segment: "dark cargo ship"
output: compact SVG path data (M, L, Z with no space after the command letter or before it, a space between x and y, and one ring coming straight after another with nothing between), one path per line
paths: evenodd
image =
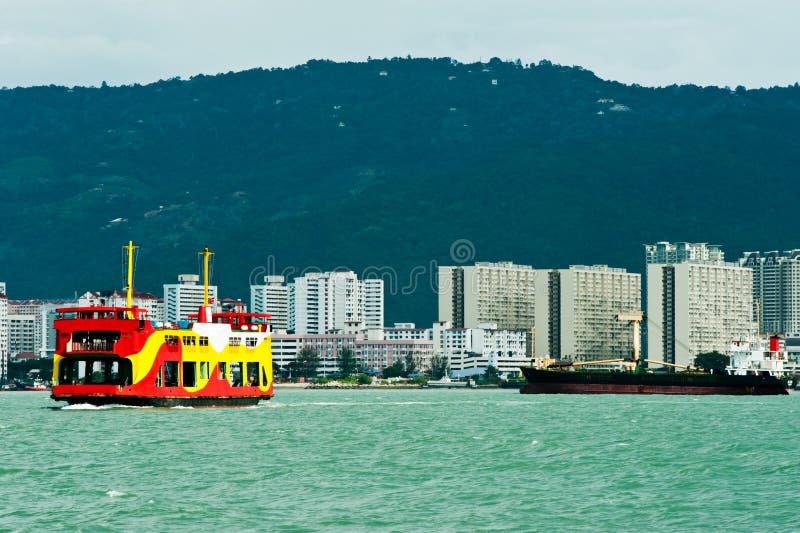
M721 373L683 372L669 373L651 373L640 371L572 370L550 369L539 369L532 367L523 367L522 370L527 382L519 391L523 394L641 394L722 395L784 395L788 394L786 381L770 375L732 375Z

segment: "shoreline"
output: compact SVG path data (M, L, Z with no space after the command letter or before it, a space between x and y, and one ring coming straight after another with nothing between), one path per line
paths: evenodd
M415 389L424 390L451 390L455 389L464 390L495 389L504 388L497 385L484 385L469 387L434 387L415 385L368 385L346 384L323 384L301 383L273 383L273 389L302 389L325 390L333 390L340 389L355 390L359 389L368 390L411 390ZM515 390L512 386L510 389Z

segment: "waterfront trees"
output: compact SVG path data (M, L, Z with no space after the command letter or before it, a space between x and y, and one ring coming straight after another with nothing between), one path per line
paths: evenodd
M434 379L440 379L449 373L449 359L447 356L438 354L440 355L434 355L431 359L431 364L429 372L430 376Z
M309 346L307 346L302 348L298 355L298 360L299 365L298 369L301 375L307 379L315 377L320 363L319 357L315 349Z
M337 358L337 361L342 377L348 377L357 371L357 362L353 352L349 347L341 349Z
M402 360L396 360L391 366L387 367L382 370L382 376L385 378L389 378L400 377L406 375L404 366Z
M701 353L696 356L694 362L694 366L702 369L707 372L723 373L729 362L729 357L716 351Z
M418 369L417 362L412 353L410 353L405 356L404 360L405 366L405 376L416 373Z

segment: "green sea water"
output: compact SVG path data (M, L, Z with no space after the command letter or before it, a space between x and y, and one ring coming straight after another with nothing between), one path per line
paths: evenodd
M0 530L137 531L668 531L800 531L800 424L800 394L778 397L572 395L524 396L512 390L486 390L278 390L275 398L252 409L58 408L46 393L0 393Z

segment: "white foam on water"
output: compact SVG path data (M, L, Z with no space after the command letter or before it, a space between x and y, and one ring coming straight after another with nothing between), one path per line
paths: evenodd
M626 446L630 446L630 443L617 443L616 446L624 447Z
M60 408L62 410L100 410L123 409L149 409L153 406L139 406L116 404L110 404L99 406L86 403L78 404L67 405Z
M190 406L174 406L170 408L173 409L194 409L194 407Z
M108 406L99 406L83 403L85 404L73 404L61 407L62 410L100 410Z
M119 491L114 490L110 490L106 492L106 495L112 498L117 497L125 496L127 494L126 493Z
M539 441L537 440L532 440L531 445L532 446L537 446L539 443Z

